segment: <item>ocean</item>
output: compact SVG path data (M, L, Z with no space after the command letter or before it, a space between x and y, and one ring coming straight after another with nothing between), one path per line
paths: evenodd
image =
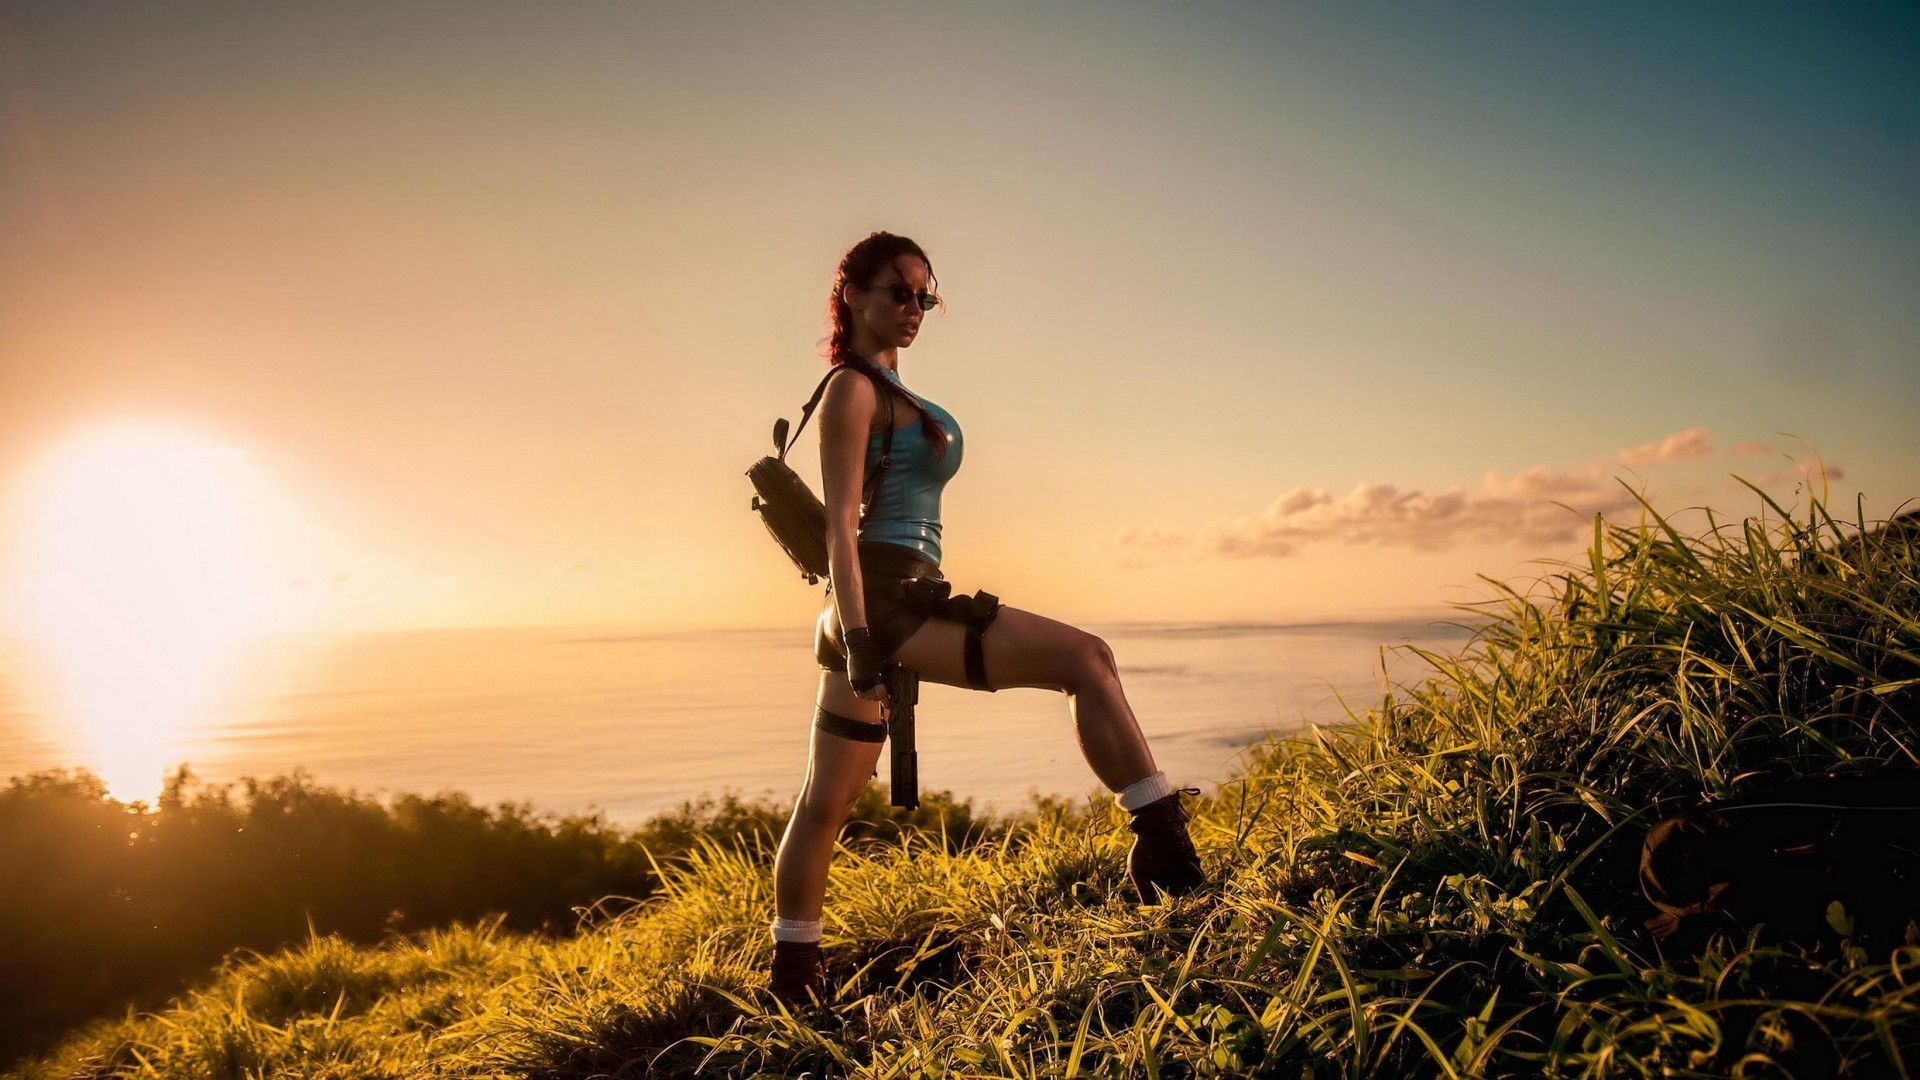
M444 629L287 638L256 645L239 671L188 715L150 722L135 703L111 719L75 717L35 649L17 640L0 647L0 778L59 767L85 767L107 778L116 796L150 799L178 764L211 783L305 771L318 783L368 794L462 792L484 806L507 802L558 813L599 812L609 821L630 825L708 794L792 801L804 774L819 671L811 659L811 626L797 628L656 633L554 628ZM1386 682L1417 683L1428 667L1399 644L1453 653L1469 640L1465 629L1439 622L1089 626L1113 647L1127 695L1159 765L1175 784L1209 787L1234 777L1246 746L1312 722L1332 722L1378 703ZM992 695L924 682L917 720L922 792L946 790L986 813L1019 811L1034 792L1081 798L1105 791L1080 755L1066 698L1049 690L1009 689ZM876 783L888 779L884 752Z

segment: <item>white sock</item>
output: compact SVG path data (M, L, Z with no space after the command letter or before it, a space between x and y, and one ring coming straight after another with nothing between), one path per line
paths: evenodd
M822 920L807 921L776 918L772 922L771 933L776 942L806 943L820 941L822 937Z
M1128 786L1116 794L1117 800L1122 808L1131 811L1166 797L1172 790L1163 771L1157 771L1152 774Z

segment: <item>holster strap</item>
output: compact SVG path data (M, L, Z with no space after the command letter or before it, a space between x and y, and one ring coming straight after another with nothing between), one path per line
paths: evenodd
M968 685L975 689L994 692L985 670L982 636L999 612L1000 602L996 596L983 590L970 594L951 595L951 584L943 579L920 577L905 580L902 584L909 606L922 613L962 623L966 629L963 647L963 657Z
M857 720L827 711L823 706L817 706L814 726L827 733L862 742L880 743L886 740L887 726L883 723L871 723Z
M982 635L997 615L999 607L998 598L983 590L965 598L968 602L963 620L967 628L964 644L964 660L968 682L972 688L994 692L994 688L988 683L985 669Z

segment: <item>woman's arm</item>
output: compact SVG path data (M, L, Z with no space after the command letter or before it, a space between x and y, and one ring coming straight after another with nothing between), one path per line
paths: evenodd
M831 379L821 402L819 424L822 477L827 520L827 549L831 586L843 630L867 626L858 556L859 506L865 480L865 461L871 424L877 408L877 396L870 380L856 373Z

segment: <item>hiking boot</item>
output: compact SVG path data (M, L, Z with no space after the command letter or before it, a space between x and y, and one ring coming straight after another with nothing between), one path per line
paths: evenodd
M1156 890L1172 897L1188 895L1206 883L1204 871L1185 824L1191 816L1181 803L1181 794L1200 795L1200 789L1191 787L1175 790L1165 797L1132 811L1128 828L1137 835L1128 856L1129 873L1143 903L1157 903Z
M823 958L818 941L804 943L776 941L769 987L775 997L791 1006L803 1006L825 1000L828 994Z

